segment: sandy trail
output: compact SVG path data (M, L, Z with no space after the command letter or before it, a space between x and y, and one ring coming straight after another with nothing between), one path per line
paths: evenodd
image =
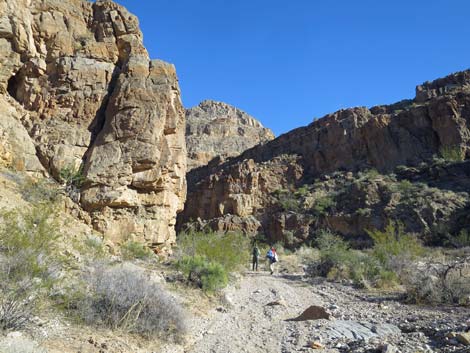
M185 351L193 353L266 352L291 352L292 345L300 347L303 343L296 334L298 322L290 322L284 320L296 317L307 307L311 305L324 305L323 299L313 292L311 286L299 280L297 276L286 277L278 275L271 276L266 272L247 272L239 284L228 288L226 292L227 301L233 303L220 308L213 316L209 324L200 331L199 338ZM280 305L268 305L274 302Z
M398 347L398 351L403 353L428 352L470 352L470 348L452 344L446 341L445 335L451 331L460 331L470 326L470 309L451 307L420 307L402 304L395 295L380 293L372 293L320 279L316 280L306 279L299 274L276 274L272 276L267 272L249 272L245 273L238 284L231 286L225 290L227 303L213 310L207 318L194 318L191 329L193 339L185 346L184 353L214 353L315 352L309 345L315 341L320 341L324 347L323 352L368 352L388 344ZM311 305L323 306L332 316L330 320L292 321L285 320L296 317ZM276 301L278 305L269 305Z

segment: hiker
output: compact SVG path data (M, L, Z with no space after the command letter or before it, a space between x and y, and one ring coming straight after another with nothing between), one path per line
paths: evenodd
M273 275L274 271L274 263L278 262L278 256L275 248L273 247L271 247L266 256L268 258L269 264L270 274Z
M252 270L255 271L255 270L258 271L258 263L260 252L260 251L255 241L252 252Z

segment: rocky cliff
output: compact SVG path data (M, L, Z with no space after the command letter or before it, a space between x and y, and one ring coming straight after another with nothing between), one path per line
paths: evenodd
M185 117L174 66L160 61L151 61L142 41L138 20L124 8L110 1L65 0L61 1L0 0L0 153L5 164L33 172L48 172L57 178L64 168L83 169L85 181L81 190L81 204L90 214L94 227L116 241L133 236L154 246L173 243L175 238L173 227L177 211L182 208L185 197L186 150L184 140Z
M346 186L360 178L357 173L369 169L374 169L379 173L388 174L401 165L416 166L423 162L432 164L432 158L451 151L457 161L470 156L470 71L464 71L417 87L415 100L406 100L392 105L341 110L281 136L263 145L257 146L222 164L213 163L209 166L193 170L188 174L189 192L184 212L179 219L180 230L191 219L218 230L241 230L252 233L261 232L276 240L288 230L297 232L302 228L300 239L308 237L316 227L331 226L334 230L347 235L364 234L365 225L381 228L390 219L407 220L392 211L397 203L388 204L393 193L387 193L379 184L370 185L370 193L362 187L353 188L339 199L335 198ZM309 212L300 212L299 216L293 215L291 207L282 207L283 192L293 196L301 188L307 193L316 193L317 197L310 198ZM431 209L423 206L424 212L415 212L412 206L410 211L415 217L408 217L408 227L418 219L422 227L410 227L420 231L439 223L439 218L443 213L439 207ZM357 218L344 216L355 212L360 208L371 208L372 204L381 204L385 210L370 223L357 224ZM337 188L333 185L316 183L336 172L343 173L343 178L349 179L349 184ZM460 212L469 206L468 196L454 198L457 208L449 213ZM327 211L310 219L303 216L317 208ZM446 198L441 194L434 196L443 199L437 203L443 205ZM375 202L362 200L375 194ZM420 200L432 197L420 195ZM334 209L332 203L342 206ZM466 176L465 168L460 174Z
M186 141L188 153L188 170L205 165L214 158L217 157L224 159L238 155L244 151L258 144L273 140L274 136L271 130L263 127L259 121L241 110L225 103L208 100L202 102L197 106L186 110Z

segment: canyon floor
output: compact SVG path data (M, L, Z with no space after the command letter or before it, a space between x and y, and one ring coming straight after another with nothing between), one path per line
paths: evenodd
M373 292L354 288L350 285L327 281L323 279L307 277L299 273L276 272L273 276L263 269L258 272L246 271L217 298L204 296L199 290L175 286L172 291L183 300L188 312L188 333L183 342L163 343L157 340L148 340L138 336L74 324L69 318L39 319L30 336L46 350L28 350L20 341L30 334L13 332L2 341L17 341L15 352L80 353L214 353L311 352L338 353L353 352L366 353L413 353L446 352L470 353L470 342L461 342L465 337L469 338L470 333L465 333L470 327L470 308L450 306L431 307L405 304L398 292ZM329 319L315 319L307 314L301 315L310 306L322 307L330 315ZM311 309L310 314L322 314L320 310Z
M177 351L188 353L204 353L311 352L315 351L330 352L401 352L405 353L428 352L470 352L470 347L460 343L453 336L453 332L461 332L470 327L470 309L450 306L432 307L408 305L402 303L399 293L372 292L355 289L350 286L326 281L322 279L308 279L299 274L286 274L278 273L272 276L267 271L247 272L236 285L229 287L225 292L223 304L212 309L207 316L193 319L191 325L191 337L185 346ZM298 321L291 321L312 305L323 307L331 315L329 319ZM176 352L176 347L168 347L166 352Z

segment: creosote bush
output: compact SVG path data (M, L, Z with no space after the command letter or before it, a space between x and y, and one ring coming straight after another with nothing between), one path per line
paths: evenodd
M46 202L33 205L30 209L16 210L5 212L1 215L0 234L0 329L6 330L13 329L20 329L28 323L33 315L38 303L55 281L61 265L61 260L56 251L56 241L59 235L57 222L54 215L55 209L52 204Z
M119 329L140 334L146 336L160 336L166 338L180 339L186 330L186 319L183 310L173 297L168 294L162 287L146 274L143 269L128 263L120 265L96 267L87 282L90 286L88 294L77 306L81 316L88 324L105 326L114 329Z
M380 261L381 265L390 269L391 265L398 256L410 260L416 259L416 258L424 254L424 249L416 237L405 232L404 225L398 222L389 222L383 231L377 230L367 231L368 235L373 239L374 243L373 252L373 256Z
M238 233L220 234L212 232L191 232L179 235L176 267L182 271L187 276L188 280L204 290L210 292L223 288L228 282L228 273L236 271L245 266L250 260L250 244L248 239L243 235Z
M218 234L214 232L192 232L190 233L184 233L178 236L178 248L180 255L187 256L200 256L205 257L208 261L220 264L228 272L235 271L244 266L250 261L250 243L247 237L240 233Z
M348 279L354 281L357 285L366 286L373 284L382 279L382 269L377 260L367 254L350 248L348 243L340 237L327 230L320 231L316 239L316 243L320 251L320 260L312 271L319 276L325 276L331 279Z
M408 263L423 253L423 249L415 237L404 232L403 226L398 223L390 223L383 231L375 230L368 233L374 241L374 247L367 251L362 251L351 249L348 243L343 239L327 230L320 231L316 239L316 244L320 251L320 261L316 263L312 270L314 274L327 277L331 279L348 279L361 286L371 286L381 288L387 288L392 287L400 283L400 275Z
M177 262L177 268L180 269L190 282L207 292L213 292L223 288L228 284L228 276L227 272L222 265L216 262L209 262L206 257L199 256L189 257L191 256L186 256Z

